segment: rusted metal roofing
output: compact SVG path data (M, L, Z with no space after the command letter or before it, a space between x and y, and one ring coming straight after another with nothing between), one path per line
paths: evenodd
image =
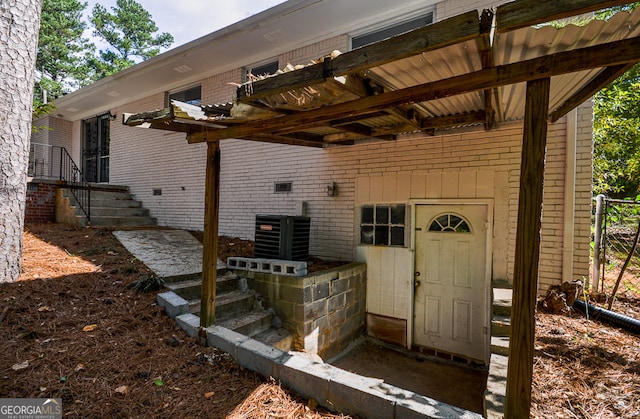
M276 75L240 85L238 101L231 106L209 106L202 109L218 124L209 128L237 127L244 122L269 121L263 130L255 124L241 138L264 140L304 145L352 144L358 140L371 138L392 139L398 134L422 130L428 132L472 125L482 125L489 130L497 123L522 119L524 114L526 79L511 84L505 83L486 88L475 88L451 94L431 94L428 101L414 100L415 89L405 102L398 100L391 106L361 110L367 99L391 92L403 92L412 87L430 89L432 85L454 78L471 77L486 70L560 53L640 36L640 8L632 13L619 13L607 21L594 20L582 26L571 24L561 27L547 26L522 28L490 36L493 30L471 37L463 36L457 41L405 57L391 60L381 60L382 64L337 74L331 73L335 61L341 59L338 51L306 66L290 67ZM586 87L602 72L603 68L587 68L551 77L549 115ZM321 112L341 103L346 111L340 116L310 121L293 116L308 111ZM173 117L171 112L164 114L162 124L150 124L153 128L171 129L176 127L166 122ZM201 124L191 130L180 124L178 131L193 132L203 129ZM138 115L129 124L135 125L151 115ZM307 80L305 74L316 71L306 84L298 80ZM293 81L291 85L280 83L283 77ZM261 93L255 94L254 89L261 82ZM346 54L357 58L358 49ZM275 126L272 122L283 120L282 126ZM189 124L183 114L180 123ZM271 83L274 87L272 93L267 86ZM598 87L587 92L592 95ZM217 138L228 138L216 133ZM198 141L206 141L202 135Z

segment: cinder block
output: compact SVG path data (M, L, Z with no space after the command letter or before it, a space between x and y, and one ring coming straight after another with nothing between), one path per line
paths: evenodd
M305 276L307 273L307 263L305 262L288 261L272 260L271 263L271 274L294 276Z
M241 334L220 326L211 326L206 328L207 336L207 345L210 346L215 347L230 354L234 360L238 361L238 347L250 338Z
M178 316L177 315L175 319L178 325L186 332L188 336L192 337L192 338L197 336L200 325L200 318L194 314L190 313L186 313Z
M326 401L329 397L329 383L333 372L336 368L328 364L316 362L301 356L287 354L281 360L279 367L279 378L282 384L287 387L293 389L299 394L307 398L311 398L317 401L321 404L326 405Z
M279 361L286 353L273 347L252 339L248 339L237 347L238 354L237 362L242 366L250 370L258 373L266 377L278 377L278 371Z
M350 413L365 417L393 418L395 409L396 400L384 385L382 380L363 377L343 370L337 369L329 384L329 400L332 406L338 411L346 413Z
M189 312L189 305L188 301L171 291L160 293L157 296L157 304L165 309L170 318L174 318L180 315L185 314Z

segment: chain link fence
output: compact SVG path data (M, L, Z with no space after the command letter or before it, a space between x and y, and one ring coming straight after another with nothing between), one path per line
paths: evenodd
M608 199L600 195L597 200L594 239L594 263L592 283L596 291L605 294L609 300L615 293L615 298L627 298L636 299L640 298L640 247L638 240L640 229L640 202L634 201ZM599 214L603 215L599 221ZM595 245L600 242L600 246Z

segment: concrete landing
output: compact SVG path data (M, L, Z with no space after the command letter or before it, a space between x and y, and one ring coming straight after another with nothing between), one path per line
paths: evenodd
M131 253L153 271L157 276L169 281L201 275L203 249L202 244L188 232L183 230L168 230L154 229L152 230L139 230L113 231L114 235L125 247ZM225 269L225 264L218 260L218 269Z

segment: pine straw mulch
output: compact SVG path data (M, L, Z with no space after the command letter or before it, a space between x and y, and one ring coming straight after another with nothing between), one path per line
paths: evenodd
M598 321L587 320L583 314L574 311L568 315L547 314L539 310L536 316L536 333L531 417L540 418L627 418L640 417L640 336ZM617 299L613 304L612 311L640 320L640 298L636 296ZM606 308L600 296L593 296L591 303Z
M213 348L204 347L186 336L155 304L155 294L138 293L129 286L133 281L150 276L148 269L126 251L107 229L84 229L52 224L28 226L25 233L23 273L18 282L0 286L0 398L37 397L63 398L63 414L75 417L158 417L307 418L340 417L317 408L315 401L307 401L269 381L240 367L227 355ZM640 337L599 322L587 321L581 314L555 315L538 312L536 332L532 416L542 418L604 418L640 416ZM219 257L224 260L230 255L246 256L251 243L221 237ZM621 299L614 304L613 310L639 319L639 299Z
M155 293L142 293L131 289L131 282L150 276L149 270L123 248L107 229L84 229L54 224L28 225L24 235L23 272L17 283L0 284L0 372L0 398L62 398L64 416L79 417L170 417L244 418L277 417L331 418L340 417L316 408L315 402L302 399L236 364L230 356L214 348L204 347L188 337L155 303ZM243 244L233 239L221 238L221 257L225 258Z

